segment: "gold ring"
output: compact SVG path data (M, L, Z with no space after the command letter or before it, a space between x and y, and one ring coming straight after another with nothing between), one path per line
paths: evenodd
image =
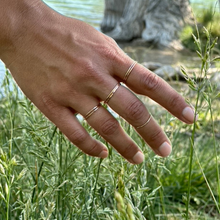
M114 94L117 90L121 84L119 83L118 83L109 94L104 102L105 103L107 104L113 96Z
M94 107L86 114L84 118L87 120L91 115L99 109L100 105L100 103Z
M126 82L133 69L137 63L137 61L136 61L134 62L133 62L125 74L124 79L125 83Z
M143 124L134 128L138 129L143 128L145 126L149 123L152 117L151 115L150 115L147 121Z

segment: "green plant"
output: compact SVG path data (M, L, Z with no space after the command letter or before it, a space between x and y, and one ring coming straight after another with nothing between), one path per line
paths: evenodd
M219 170L217 146L216 141L215 134L214 129L215 131L212 105L213 101L219 96L217 95L212 96L215 91L213 87L208 78L208 71L210 67L211 63L218 59L212 59L212 51L217 41L217 39L211 42L210 34L208 30L204 26L204 31L207 40L205 45L203 48L201 42L199 38L199 31L197 30L198 37L193 35L194 40L198 50L196 51L201 60L201 68L199 76L194 75L194 79L190 78L184 69L182 69L183 74L184 74L189 86L192 90L196 92L195 112L199 113L201 111L205 109L201 109L201 103L205 101L207 105L206 106L206 112L210 112L212 127L212 136L214 148L215 158L215 163L217 182L217 195L220 199L220 189ZM193 162L193 158L194 154L195 154L204 179L212 197L218 211L220 213L219 203L216 198L208 181L204 172L201 164L199 160L198 154L195 147L195 138L197 125L196 122L196 115L195 117L195 121L193 125L191 138L190 139L190 154L189 173L188 188L186 206L186 219L189 219L189 208L191 196L190 194L192 178ZM199 78L200 80L196 79Z
M206 9L198 9L198 8L194 10L195 14L195 20L196 25L186 25L183 29L180 35L181 42L182 42L184 46L194 52L198 49L196 43L195 45L193 35L196 36L199 34L199 40L201 41L200 46L203 47L203 45L206 45L206 40L207 40L206 36L206 32L205 32L203 27L205 27L209 32L210 38L215 39L215 38L220 36L219 22L220 18L220 13L215 11L212 6L208 6L210 7ZM214 49L215 52L219 53L219 48L220 50L219 44L219 40L217 40L217 44Z

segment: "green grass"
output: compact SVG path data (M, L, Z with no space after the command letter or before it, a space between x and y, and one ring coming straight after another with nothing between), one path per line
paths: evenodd
M206 34L203 27L205 27L209 32L212 39L215 39L216 37L220 38L220 30L219 25L220 15L219 10L216 5L212 6L213 5L207 5L207 8L200 8L193 5L192 4L193 9L194 17L196 25L195 24L187 25L184 27L180 35L180 39L185 48L189 49L189 50L193 51L197 50L197 46L194 42L194 38L193 38L192 34L197 35L199 32L199 38L202 43L202 46L206 44L207 37L206 39ZM217 44L213 51L216 53L220 53L220 40L217 40Z
M18 94L16 87L11 91L8 85L12 83L9 74L4 82L5 94L1 97L0 152L0 219L129 219L184 219L186 215L186 209L188 209L188 219L219 219L219 213L219 155L219 142L220 118L219 111L220 105L214 91L206 91L207 96L212 99L207 102L204 97L200 97L197 104L197 109L199 116L198 122L193 126L183 124L155 105L148 106L152 111L156 109L155 117L161 124L172 141L174 148L172 156L164 159L154 155L129 125L119 119L122 125L143 150L146 158L143 164L135 166L128 163L109 147L110 156L104 160L86 156L68 142L64 136L27 100L23 96ZM97 138L103 141L86 123L82 122L89 132ZM195 94L189 91L184 96L192 95L191 99L195 98ZM195 127L194 140L192 145L192 131ZM127 209L132 211L129 217ZM193 147L194 157L192 154Z
M2 94L0 100L0 220L10 219L35 220L42 219L47 220L57 219L88 220L92 219L109 220L146 220L177 220L181 219L204 220L220 219L220 184L219 180L220 152L220 110L219 94L214 85L210 83L207 75L210 65L214 62L219 62L218 59L212 60L212 50L213 44L208 33L205 29L206 35L206 42L203 47L197 37L193 37L201 60L201 73L190 78L185 69L183 71L187 80L187 84L178 84L177 90L193 104L199 117L198 121L191 125L183 124L160 107L146 98L141 98L170 138L173 146L173 154L167 158L161 158L153 154L139 136L135 132L132 127L121 119L118 119L125 130L138 144L145 154L145 161L139 165L131 165L122 158L93 130L83 120L82 123L90 134L107 145L109 152L109 157L104 160L90 157L82 153L75 147L22 95L14 84L8 72L1 88ZM181 89L188 84L188 89Z

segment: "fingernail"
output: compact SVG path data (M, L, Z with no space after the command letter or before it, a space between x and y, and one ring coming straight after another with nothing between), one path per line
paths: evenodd
M164 142L159 148L158 151L159 149L160 155L160 156L165 157L169 156L172 151L172 147L171 146L168 142Z
M144 158L144 156L142 152L138 151L133 157L132 159L135 164L139 164L143 162Z
M103 158L103 159L107 157L108 155L108 151L104 150L98 155L99 158Z
M195 113L193 109L189 107L186 107L182 112L183 117L188 121L193 122L194 121ZM197 117L196 115L196 119L197 121Z

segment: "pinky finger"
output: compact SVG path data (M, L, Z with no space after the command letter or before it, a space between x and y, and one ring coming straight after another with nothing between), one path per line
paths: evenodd
M99 157L102 158L106 158L108 155L108 151L106 147L101 143L90 136L83 126L80 123L69 108L63 107L59 107L56 111L51 114L51 112L48 116L47 113L45 114L60 130L72 143L85 153L91 156Z

